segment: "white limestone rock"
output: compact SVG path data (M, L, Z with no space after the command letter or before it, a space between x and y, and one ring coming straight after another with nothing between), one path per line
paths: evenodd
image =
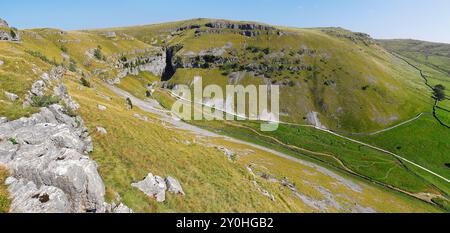
M167 190L167 191L172 193L175 194L184 196L185 194L180 183L174 178L169 176L169 177L166 178Z
M6 180L6 184L8 185L8 189L12 195L13 200L10 209L10 213L66 213L70 212L69 199L68 201L66 194L62 190L55 187L45 186L41 186L39 189L33 182L24 180L23 179L19 180L11 177Z
M14 102L15 101L19 100L19 96L13 93L12 93L5 91L4 93L5 95L9 100Z
M115 213L133 213L133 210L128 207L122 203L121 203L116 207L114 208L112 212Z
M92 149L92 141L81 118L68 116L61 105L53 105L47 108L42 108L41 112L34 114L30 117L0 124L0 162L8 167L11 172L10 186L17 183L17 186L9 187L13 198L13 210L17 212L69 212L73 213L88 212L105 212L104 201L105 187L97 170L97 164L86 156ZM38 192L42 201L48 198L42 193L47 193L49 198L48 204L37 202L35 197ZM24 192L20 187L24 186L30 190L34 190L32 195ZM19 183L13 181L17 179Z
M153 174L149 173L146 178L142 181L135 183L134 183L130 186L137 188L143 192L148 196L156 199L156 201L160 202L164 202L165 200L165 193L167 188L166 183L164 179L158 176L154 176Z
M96 127L97 132L101 134L107 134L107 130L105 128L101 127Z
M98 109L101 111L106 111L107 109L107 107L102 105L98 105Z

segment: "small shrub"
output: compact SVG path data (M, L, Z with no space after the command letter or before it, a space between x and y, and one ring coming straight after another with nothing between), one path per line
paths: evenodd
M71 62L69 65L68 70L69 68L69 71L73 72L77 72L77 68L76 64Z
M16 32L15 31L11 29L10 32L12 38L16 38L17 36Z
M257 53L261 51L261 49L255 46L249 45L251 46L246 47L246 50L252 53Z
M127 97L126 100L127 104L130 109L133 109L133 104L130 98Z
M86 87L90 88L91 86L90 82L83 77L80 79L81 84Z
M17 145L18 143L16 139L14 138L9 138L8 141L10 141L13 145Z
M63 53L67 53L68 51L67 47L65 45L61 45L60 48L60 49Z
M98 59L99 60L103 60L104 56L103 58L102 49L103 48L99 45L94 51L94 57Z
M72 109L73 108L68 107L68 105L63 101L62 100L60 104L63 106L64 112L64 113L71 117L76 117L78 116L77 111ZM75 126L77 127L79 126L77 118L75 121L77 125Z
M148 90L147 89L145 96L147 97L151 97L152 95L150 91Z
M31 97L32 103L30 104L34 107L47 107L53 104L55 104L59 102L60 100L59 98L51 96L45 95L43 96L35 96Z
M26 50L24 51L29 54L30 54L30 55L38 58L44 62L52 65L57 66L59 65L56 61L55 59L52 61L49 59L43 54L38 51Z

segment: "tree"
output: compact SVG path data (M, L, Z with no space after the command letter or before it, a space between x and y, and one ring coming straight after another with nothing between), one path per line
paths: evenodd
M444 92L445 88L443 85L439 84L437 85L433 88L434 94L433 94L434 96L433 97L438 101L446 100L445 99L446 97Z

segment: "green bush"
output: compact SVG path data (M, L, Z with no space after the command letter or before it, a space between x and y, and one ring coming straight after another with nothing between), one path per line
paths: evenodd
M91 86L90 82L83 77L80 79L81 84L86 87L90 88Z
M126 98L127 105L128 105L130 109L133 109L133 104L130 98Z
M72 58L71 57L69 64L69 68L68 66L69 71L74 72L78 71L77 70L77 66L76 61Z
M52 65L57 66L59 65L56 61L55 59L52 61L49 59L43 54L38 51L26 50L24 51L29 54L30 54L30 55L38 58L44 62L45 62Z
M13 145L17 145L18 143L16 139L14 138L10 138L8 139Z
M47 107L53 104L55 104L59 102L60 100L59 98L51 96L45 95L43 96L35 96L31 97L32 103L30 104L34 107Z
M16 32L15 31L11 29L10 32L12 38L16 38L17 36Z
M99 60L103 60L104 58L103 54L102 53L102 47L99 45L94 51L94 57Z
M68 51L67 47L65 45L61 45L60 48L61 51L65 53L69 52Z

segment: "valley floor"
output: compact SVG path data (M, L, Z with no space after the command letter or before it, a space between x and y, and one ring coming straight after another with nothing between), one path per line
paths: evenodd
M225 160L227 168L230 164L232 169L244 170L244 176L251 191L244 196L240 194L233 194L235 188L227 191L228 195L238 195L245 199L247 195L262 195L251 199L261 199L258 203L271 206L263 208L263 212L269 211L282 212L288 211L297 212L347 212L358 211L369 212L373 211L382 212L404 212L414 205L407 204L402 206L398 203L411 201L424 207L428 205L399 194L395 194L382 188L376 188L350 177L343 176L324 168L286 154L267 148L255 143L234 139L208 131L199 128L174 119L169 115L153 100L144 100L135 97L129 93L116 87L108 86L108 90L122 98L130 98L135 107L155 116L172 130L186 131L194 134L196 138L207 136L206 142L198 143L205 148L211 147L218 151L220 156L213 159L218 161ZM375 197L374 193L384 196L385 191L396 197L388 209L382 204L381 199ZM230 162L221 150L216 148L225 148L231 151L236 151L236 158ZM250 206L256 204L249 201L248 206L242 208L238 212L259 211ZM216 187L215 192L227 187L233 187L238 184L229 183L223 187ZM293 186L286 186L282 181L286 176ZM184 169L205 169L197 164L193 167ZM228 208L220 210L205 210L209 211L232 211ZM212 176L210 182L216 182ZM193 210L182 209L187 212ZM204 206L195 208L203 209ZM196 140L190 139L191 143ZM178 177L183 181L183 177Z

